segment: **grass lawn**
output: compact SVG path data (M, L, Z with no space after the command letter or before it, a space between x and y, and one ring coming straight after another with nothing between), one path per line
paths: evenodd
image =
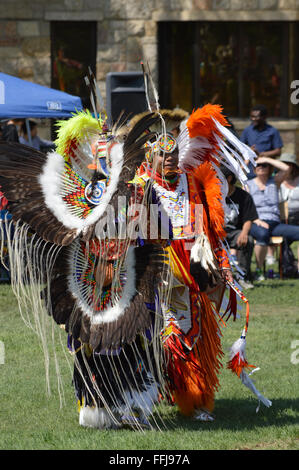
M212 423L202 423L185 419L179 415L176 408L161 405L161 412L168 424L168 428L162 432L157 430L138 433L129 430L101 431L79 427L75 398L71 383L71 358L65 354L66 334L56 327L53 350L57 353L61 376L64 404L60 408L55 369L52 359L50 370L51 397L47 396L43 354L37 338L33 332L25 326L18 312L17 304L9 285L0 284L0 339L5 345L5 361L0 366L0 449L37 449L144 450L213 450L253 449L290 450L299 449L299 364L291 363L291 355L295 351L290 347L293 341L299 341L299 280L268 280L247 293L251 308L247 345L248 362L261 368L253 376L257 389L273 402L271 409L262 405L256 414L258 401L236 376L224 367L220 376L220 388L216 396L215 412L216 420ZM229 347L240 336L244 323L244 309L236 323L230 320L223 332L223 347L226 354L224 365L228 358Z

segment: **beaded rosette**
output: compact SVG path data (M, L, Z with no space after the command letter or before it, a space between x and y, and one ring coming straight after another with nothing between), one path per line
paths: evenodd
M97 265L101 257L101 252L105 251L103 246L91 249L87 249L86 245L82 241L76 240L71 247L69 259L70 272L69 277L69 285L73 295L77 297L78 302L83 311L89 314L89 317L92 317L99 312L103 311L108 307L119 301L126 283L128 269L125 264L123 256L121 256L119 251L117 256L115 251L116 247L113 246L110 253L106 252L107 257L113 266L113 284L103 285L99 286L96 279L96 274Z

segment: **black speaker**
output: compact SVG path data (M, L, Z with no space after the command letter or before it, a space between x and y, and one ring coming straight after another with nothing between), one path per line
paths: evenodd
M145 89L144 76L142 72L120 72L116 73L108 73L106 77L106 107L109 123L112 124L116 122L122 113L122 120L126 120L131 119L134 115L145 111L148 109L147 105Z

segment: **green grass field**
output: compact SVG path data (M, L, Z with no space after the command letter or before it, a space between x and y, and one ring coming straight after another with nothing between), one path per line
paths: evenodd
M138 433L129 430L101 431L80 427L74 394L71 383L71 357L66 355L66 334L57 327L53 349L57 354L61 374L64 403L60 408L55 366L51 359L50 371L51 396L47 396L43 354L37 337L23 322L18 311L17 303L9 285L0 284L0 338L5 348L5 361L0 366L0 449L95 450L218 450L233 449L288 450L299 449L299 362L299 350L297 356L291 346L293 341L298 341L297 349L299 349L299 280L268 280L247 293L251 308L250 322L247 340L247 360L261 369L252 376L256 386L274 404L269 409L262 405L256 414L258 401L236 376L224 367L220 376L221 387L216 396L215 412L216 420L212 423L202 423L185 419L179 415L176 408L162 405L160 411L168 425L167 430ZM224 365L228 358L229 347L240 335L244 322L245 311L241 310L241 318L234 322L230 320L223 332Z

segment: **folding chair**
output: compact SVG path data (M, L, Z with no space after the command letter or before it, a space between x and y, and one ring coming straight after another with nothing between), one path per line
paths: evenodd
M283 249L283 237L281 236L275 236L271 237L269 242L269 246L274 246L276 252L279 247L279 257L278 255L279 271L280 279L283 279L282 261ZM264 276L266 272L266 262L264 262Z

